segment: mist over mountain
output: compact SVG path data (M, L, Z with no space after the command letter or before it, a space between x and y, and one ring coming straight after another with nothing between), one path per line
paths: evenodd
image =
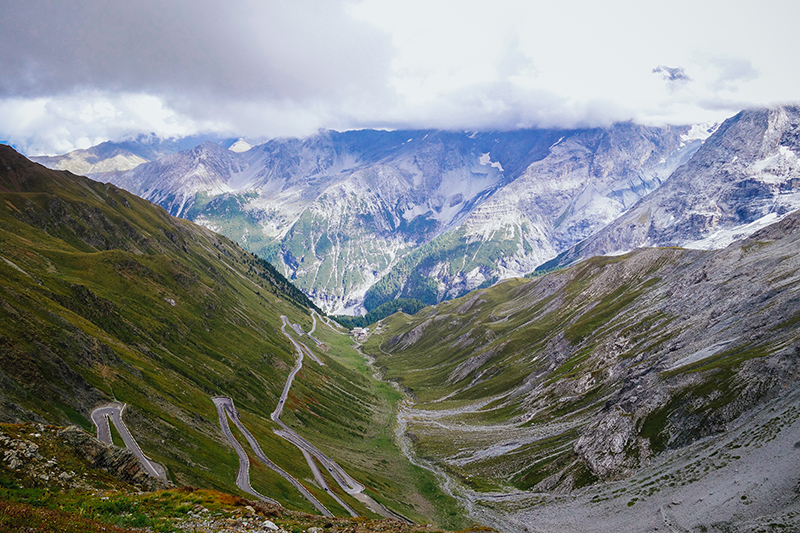
M237 140L224 138L214 135L196 135L170 139L158 137L154 134L140 134L125 140L104 142L90 148L77 150L62 155L52 156L37 156L30 159L54 170L68 170L80 175L94 175L98 180L101 174L131 170L139 165L179 151L191 149L199 143L209 140L213 140L224 146L232 146Z
M169 212L225 234L249 250L270 261L328 313L361 314L396 298L414 299L429 305L499 281L595 255L620 253L642 246L686 246L706 249L722 247L774 221L800 205L797 189L798 167L796 152L797 107L746 110L719 125L649 127L628 123L587 130L523 130L504 132L449 132L437 130L321 132L303 139L275 139L255 147L241 146L234 151L210 140L124 171L94 177L110 181L164 207ZM95 147L95 169L119 160L123 144Z
M234 466L209 401L240 401L244 419L287 468L310 480L304 459L283 449L279 433L289 427L330 449L351 471L381 487L375 494L413 516L463 528L465 517L513 532L571 528L592 531L656 529L739 531L797 527L797 463L789 452L800 438L797 274L798 206L798 107L746 110L719 126L651 128L628 123L603 129L507 132L378 131L322 132L307 139L279 139L239 152L209 141L122 172L104 175L206 228L180 220L110 183L104 184L34 165L8 149L0 163L4 251L2 295L3 417L7 421L73 422L88 428L87 412L118 397L129 403L133 428L173 480L254 492L227 476ZM327 309L375 307L399 297L436 304L410 316L398 312L357 335L373 369L330 322L323 323L306 297L269 264L208 229L223 231L267 257ZM374 508L317 488L292 488L272 473L255 471L253 479L295 509L370 514ZM287 396L293 346L312 360ZM278 324L312 332L315 347L294 341ZM531 279L496 280L535 269L564 267ZM287 426L273 432L274 406L286 407ZM198 442L215 466L197 469ZM377 376L398 386L392 391Z

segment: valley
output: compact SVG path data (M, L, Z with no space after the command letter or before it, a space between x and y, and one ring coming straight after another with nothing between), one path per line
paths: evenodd
M114 402L125 403L124 421L146 456L165 467L170 482L238 493L239 456L219 427L220 417L212 397L233 398L239 419L267 457L304 486L332 515L349 517L348 507L360 515L378 518L367 506L372 501L341 491L329 471L320 469L330 493L318 485L301 449L272 431L282 427L270 418L282 398L280 420L365 485L368 497L414 521L461 525L463 520L436 487L431 475L409 463L394 444L392 430L394 391L367 376L362 358L352 349L349 337L327 326L314 328L314 343L298 345L309 357L289 389L284 390L298 354L288 327L281 333L282 317L308 332L317 318L312 304L267 263L208 230L168 216L162 209L108 185L34 165L8 148L2 146L0 172L2 262L0 350L3 359L0 421L79 426L95 434L89 415L94 408ZM316 510L294 485L250 456L250 480L253 490L291 509L312 513ZM234 423L229 430L238 442L246 440Z
M788 528L796 527L798 498L795 453L799 367L797 240L800 236L800 215L796 214L722 250L707 252L673 249L648 249L617 257L596 258L532 280L510 280L410 316L394 315L373 330L362 348L409 397L399 416L405 453L443 478L443 487L461 501L475 519L501 529L519 531L639 531L663 510L675 517L676 530L749 531L764 520L761 514L777 514ZM732 506L737 468L752 491ZM692 505L669 511L670 496ZM741 453L732 451L752 447L760 451ZM773 502L774 490L786 497ZM697 496L701 490L718 496Z
M504 278L523 275L609 223L640 198L660 185L699 148L715 126L652 128L627 123L587 130L524 130L508 132L388 131L326 131L305 139L276 139L237 154L212 141L141 165L126 172L93 175L163 206L171 215L183 217L221 233L270 262L303 290L320 308L331 314L360 314L400 296L432 304Z
M328 314L359 315L399 298L430 305L503 280L553 268L598 255L623 253L641 246L680 246L698 249L717 249L762 228L800 206L796 185L800 175L796 150L798 111L795 106L745 110L720 124L652 128L629 123L584 130L524 130L501 132L454 132L434 130L321 132L308 138L275 139L240 152L225 148L229 143L203 142L188 150L168 153L126 171L91 174L96 179L110 182L165 207L170 214L186 218L223 234L274 265ZM42 161L59 168L90 156L77 153ZM135 142L124 146L98 148L96 158L135 148ZM154 155L145 142L138 152Z
M271 220L282 228L262 250L274 264L213 231L209 217L194 224L116 186L37 166L7 147L0 147L0 349L0 422L77 427L53 430L55 435L86 431L133 451L125 463L164 491L186 486L228 492L253 503L334 520L383 519L397 528L423 523L456 530L474 523L512 533L562 531L750 531L792 529L800 523L797 461L800 317L796 143L800 120L796 107L744 111L716 128L646 128L628 124L607 129L466 135L433 131L321 133L313 139L279 140L238 153L208 142L113 175L179 215L215 217L233 224L267 195L283 205ZM397 311L350 335L324 312L361 307ZM22 472L16 451L0 467L6 498L18 498ZM156 176L180 181L180 194L156 187ZM337 293L303 284L303 279L333 280Z

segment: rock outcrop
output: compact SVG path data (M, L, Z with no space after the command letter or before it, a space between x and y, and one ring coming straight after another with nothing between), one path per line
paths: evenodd
M101 442L77 426L62 427L39 424L0 425L0 461L22 484L49 487L91 489L109 486L109 480L113 480L118 485L133 490L153 491L173 487L171 483L149 476L131 451Z

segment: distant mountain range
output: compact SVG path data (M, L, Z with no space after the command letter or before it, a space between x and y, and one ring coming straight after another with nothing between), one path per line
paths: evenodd
M238 140L215 136L199 135L173 139L164 139L152 134L141 134L130 139L117 142L108 141L87 149L76 150L63 155L30 157L30 159L52 169L59 170L67 170L80 175L93 175L100 179L97 175L130 170L142 164L176 152L190 149L203 141L212 140L224 146L233 147Z
M432 304L509 277L526 275L538 267L551 268L590 255L622 252L639 246L666 245L714 248L751 233L800 205L796 195L799 175L796 154L797 107L742 111L721 125L649 127L628 123L587 130L522 130L510 132L380 131L321 132L305 139L276 139L237 153L213 141L142 164L126 172L98 176L164 207L167 211L220 232L273 263L327 312L351 314L373 309L399 296Z
M565 265L592 256L620 253L640 247L675 246L703 249L722 248L774 222L800 206L800 106L742 112L724 122L720 128L686 164L677 169L668 181L602 230L563 253L552 265Z
M363 303L413 295L437 300L470 288L452 281L458 276L483 284L561 250L536 279L510 279L419 311L413 316L397 313L359 334L361 354L272 266L219 234L176 217L116 186L46 169L0 145L0 422L76 423L91 431L91 409L115 400L126 403L125 417L142 448L176 483L236 490L237 458L211 399L230 397L260 446L334 515L375 514L360 498L327 492L301 451L285 444L271 410L280 405L287 425L342 463L374 496L418 523L445 523L458 530L475 521L505 531L797 531L800 504L796 452L800 438L800 281L798 187L798 108L744 111L711 133L708 128L649 128L628 124L598 130L463 134L436 132L326 132L305 140L279 140L238 153L212 142L166 156L116 176L186 218L235 227L300 282L321 279L326 260L336 287L359 287L355 274L388 257ZM249 472L255 489L292 509L314 511L313 499L273 470L255 467ZM18 467L17 441L3 436L7 452L0 466L0 484L28 496L59 487L55 477L9 478L8 469ZM675 246L721 247L740 234L750 234L720 250L687 250Z

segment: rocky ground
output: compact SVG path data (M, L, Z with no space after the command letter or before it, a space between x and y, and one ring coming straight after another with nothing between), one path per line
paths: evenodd
M629 479L586 488L568 495L517 494L484 501L497 515L505 515L513 530L528 532L612 532L617 533L658 531L687 532L752 533L763 531L800 531L800 387L796 386L792 391L743 416L723 435L704 439L685 448L667 453Z
M176 487L147 475L132 452L101 442L78 427L61 427L30 424L0 424L0 533L24 531L29 532L90 533L103 531L121 533L140 531L211 533L257 532L270 533L382 533L441 532L432 526L406 523L394 519L330 518L285 509L279 505L248 500L239 496L188 487Z
M12 476L25 486L67 490L72 489L90 490L94 488L114 489L129 486L141 491L164 489L173 485L146 475L135 455L128 450L104 444L76 426L65 428L40 424L0 425L0 448L2 464Z

